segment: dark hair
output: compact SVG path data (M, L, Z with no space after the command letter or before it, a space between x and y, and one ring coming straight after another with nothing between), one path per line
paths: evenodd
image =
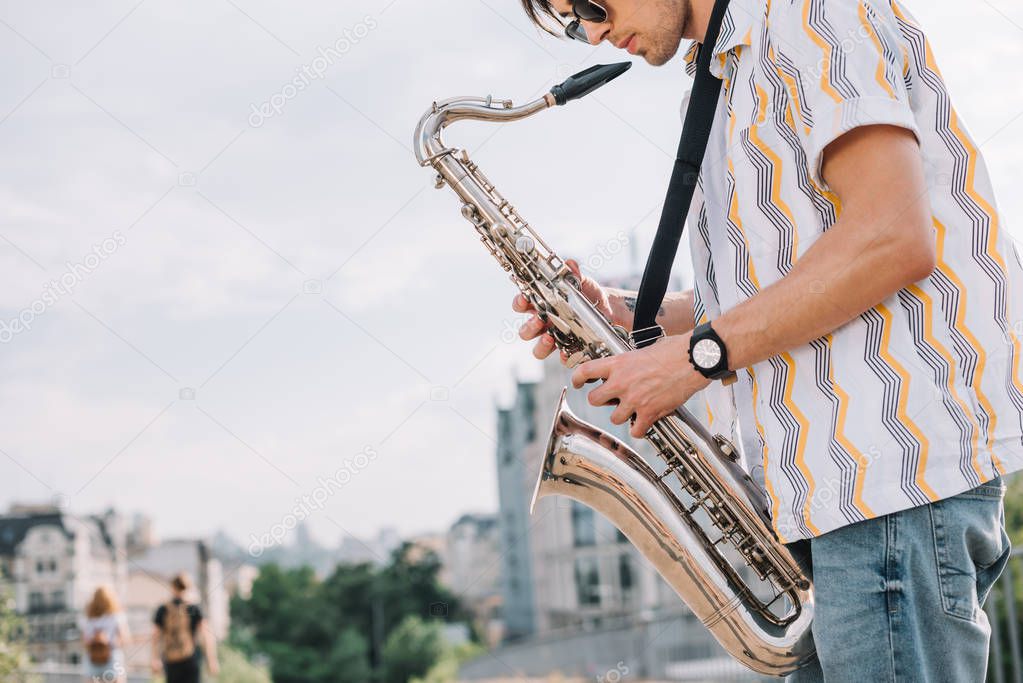
M537 26L546 32L552 35L561 35L552 29L548 19L552 20L560 24L559 17L551 4L550 0L521 0L522 5L531 21Z
M184 592L190 587L191 583L189 575L184 572L180 572L172 578L171 585L174 589L180 592Z

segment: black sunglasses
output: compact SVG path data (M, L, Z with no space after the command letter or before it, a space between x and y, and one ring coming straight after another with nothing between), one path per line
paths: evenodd
M607 21L607 12L605 8L592 0L573 0L572 5L573 13L576 18L566 26L565 33L567 37L589 44L589 39L585 31L581 25L581 21L587 21L600 24Z

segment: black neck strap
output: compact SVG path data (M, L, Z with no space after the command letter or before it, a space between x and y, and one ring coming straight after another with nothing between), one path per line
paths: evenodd
M717 0L712 11L704 40L699 48L695 77L664 205L639 288L634 315L632 338L635 346L641 348L657 340L664 332L656 322L656 315L662 303L669 282L672 265L678 248L712 127L722 82L710 73L709 66L728 0Z

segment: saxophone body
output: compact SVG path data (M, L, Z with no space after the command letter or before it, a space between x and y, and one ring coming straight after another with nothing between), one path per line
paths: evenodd
M564 390L554 419L532 501L561 494L603 513L640 551L730 655L749 668L763 674L782 676L804 665L816 657L811 633L814 605L812 583L771 530L767 498L739 464L736 448L723 436L709 433L684 406L656 422L644 438L651 444L664 468L654 469L630 446L604 431L579 419L568 409ZM418 162L437 171L436 188L446 185L460 198L462 216L473 225L481 241L548 325L557 347L567 353L570 367L586 360L629 352L635 348L627 331L610 323L580 291L580 283L565 263L520 216L464 151L447 147L440 137L444 127L463 119L497 122L517 121L586 94L629 68L627 64L594 67L576 75L536 100L521 106L487 97L460 97L434 103L417 124L414 143Z

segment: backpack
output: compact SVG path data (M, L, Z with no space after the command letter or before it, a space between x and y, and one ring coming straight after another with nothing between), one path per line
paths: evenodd
M163 658L166 662L171 663L183 661L192 657L195 651L195 644L191 627L191 617L188 605L183 602L176 603L172 601L166 604L161 638Z
M112 646L106 630L102 629L98 629L89 640L87 644L87 651L90 662L95 665L102 665L106 664L110 661L112 653Z

